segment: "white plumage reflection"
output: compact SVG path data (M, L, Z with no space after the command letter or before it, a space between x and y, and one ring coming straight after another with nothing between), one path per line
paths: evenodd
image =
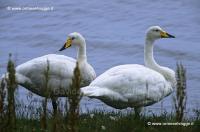
M175 72L169 68L158 65L154 59L153 54L153 44L155 40L162 38L175 38L166 32L158 26L152 26L147 30L145 43L144 56L145 66L136 64L132 64L120 65L112 68L108 70L95 79L90 85L85 87L81 88L83 94L90 97L99 99L108 105L115 108L121 109L129 107L134 107L136 115L138 115L141 107L151 105L159 101L173 92L173 87L176 85Z

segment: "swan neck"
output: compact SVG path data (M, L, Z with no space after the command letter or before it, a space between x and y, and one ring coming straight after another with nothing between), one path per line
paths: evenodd
M87 61L86 48L86 43L84 39L80 44L78 48L77 60L78 62Z
M175 75L174 71L168 68L160 66L161 65L157 64L154 58L153 52L153 48L154 46L153 47L154 40L148 39L146 39L146 42L144 50L144 54L145 54L144 56L145 66L147 66L147 67L156 71L163 75L167 81L168 80L172 85L174 85L176 81L175 80Z
M144 54L145 59L144 57L145 63L145 65L150 68L155 70L158 69L159 66L156 62L154 58L153 51L153 46L154 40L152 40L146 39L146 44L145 45L144 52L145 56Z

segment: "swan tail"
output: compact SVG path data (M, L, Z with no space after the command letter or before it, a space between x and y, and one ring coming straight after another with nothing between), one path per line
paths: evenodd
M103 87L101 90L99 87L88 86L86 87L81 88L81 91L84 96L93 97L95 97L102 96L104 92L104 91Z
M0 78L0 100L2 105L3 103L2 108L5 108L3 107L8 105L7 99L8 97L7 83L6 79L7 81L7 73L3 74Z
M6 73L2 75L0 79L0 84L1 90L4 89L7 85L7 81L6 81L8 78L8 73ZM0 91L0 93L1 92L3 91Z
M25 76L21 74L17 73L14 75L16 75L16 79L17 83L23 85L21 84L26 84L27 83L32 84L31 80Z
M126 102L129 100L127 99L118 93L114 91L110 90L107 88L103 88L95 86L87 86L82 88L81 87L81 91L84 96L87 96L91 98L103 99L116 100L120 100Z
M4 73L0 78L0 99L2 102L1 103L5 104L3 105L8 105L8 87L9 73L7 72L8 73ZM18 79L17 81L18 75L16 74L15 73L16 83L18 83Z
M5 73L1 76L0 81L0 93L3 94L3 93L7 95L7 91L8 93L7 89L9 77L9 73L7 73L9 72ZM17 78L16 74L15 77ZM17 79L16 82L17 84Z
M27 83L31 84L32 83L29 78L26 77L18 73L15 73L16 83L21 85L22 84L26 84ZM9 79L9 77L8 73L6 73L2 75L0 79L0 84L5 83L3 84L7 85L7 81L5 81Z

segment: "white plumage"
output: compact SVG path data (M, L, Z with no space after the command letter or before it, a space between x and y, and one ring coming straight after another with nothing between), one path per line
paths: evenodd
M151 69L145 67L141 65L133 64L129 64L127 65L123 65L117 66L108 70L94 80L88 87L82 88L82 90L86 96L97 98L101 100L112 107L121 109L129 107L137 107L149 105L158 101L170 93L172 90L170 83L166 82L165 78L160 74Z
M121 109L129 107L139 108L143 106L147 106L159 101L171 93L176 83L175 77L175 73L170 68L162 67L156 63L153 57L153 41L159 38L164 38L175 37L167 33L157 26L152 26L147 31L145 49L145 63L146 67L142 65L132 64L122 65L114 67L108 70L95 79L90 85L85 87L81 88L83 94L90 97L99 99L108 105L117 108Z
M64 45L60 50L61 51L71 46L72 44L77 46L78 48L77 60L73 59L73 58L62 55L51 54L36 58L35 58L16 67L16 71L17 83L28 89L33 92L41 96L46 96L44 95L49 94L53 97L56 97L67 96L68 89L69 89L72 83L72 81L74 69L76 65L76 61L78 62L81 74L81 87L89 85L92 80L96 77L95 71L87 61L86 50L86 45L85 40L81 34L74 32L76 33L73 33L69 34L67 41ZM46 89L46 82L45 72L47 72L47 64L49 65L48 78L49 78L48 83L47 85L49 89Z

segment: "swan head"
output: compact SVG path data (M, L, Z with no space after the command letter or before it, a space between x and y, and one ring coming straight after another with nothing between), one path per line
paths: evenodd
M71 47L71 45L78 45L79 46L84 44L85 40L83 36L79 33L78 32L74 32L69 34L65 43L61 49L58 51L61 51L67 48Z
M146 36L146 38L150 40L154 40L162 38L174 38L176 37L172 35L163 30L161 27L157 26L151 26L151 27L147 29Z

